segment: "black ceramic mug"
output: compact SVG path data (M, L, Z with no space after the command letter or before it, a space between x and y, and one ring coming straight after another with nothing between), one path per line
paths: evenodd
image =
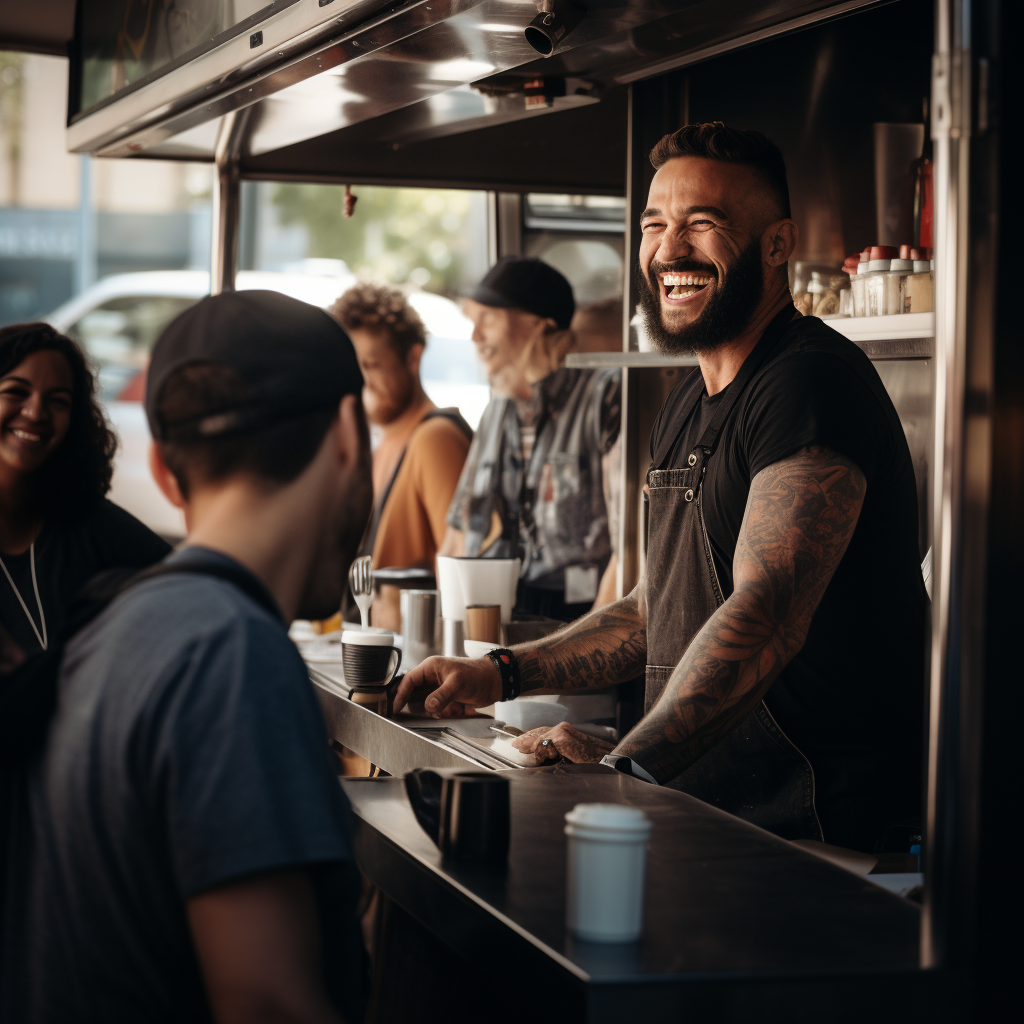
M407 794L418 821L446 858L459 861L482 862L504 861L508 855L510 836L509 780L493 772L460 771L442 774L428 769L416 769L406 774L405 783Z
M345 629L341 637L343 671L346 683L353 688L385 688L401 666L402 652L394 643L395 635L387 631Z

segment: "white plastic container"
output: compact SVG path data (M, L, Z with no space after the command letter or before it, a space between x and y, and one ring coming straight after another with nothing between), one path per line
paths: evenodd
M865 316L880 316L886 314L886 305L885 288L887 273L880 271L870 271L864 275ZM891 261L884 261L878 260L871 263L887 263Z
M463 621L465 617L465 602L457 566L458 559L448 556L437 556L438 588L441 594L441 613L444 619L449 620Z
M565 834L568 838L567 907L567 928L577 937L587 941L617 943L637 940L643 931L643 905L647 846L651 825L642 811L624 804L581 803L566 814Z
M905 293L907 277L913 272L913 262L908 259L892 259L890 273L885 275L885 311L887 315L901 314L905 312Z
M512 621L512 614L515 603L521 564L521 559L476 558L461 557L453 559L459 580L464 611L460 617L465 618L465 606L501 604L501 623L506 624ZM442 603L444 606L444 593L442 584Z

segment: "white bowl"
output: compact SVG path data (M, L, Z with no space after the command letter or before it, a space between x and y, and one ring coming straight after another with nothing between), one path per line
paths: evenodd
M481 641L465 640L464 645L466 656L470 658L481 658L486 656L489 652L500 648L500 644Z

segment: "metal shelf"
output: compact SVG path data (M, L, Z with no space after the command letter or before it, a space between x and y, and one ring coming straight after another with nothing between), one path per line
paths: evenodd
M823 322L855 343L873 360L932 358L934 353L935 313L923 313L856 318L840 317L827 319ZM576 368L589 369L630 367L634 368L684 366L691 367L699 364L696 356L667 356L654 352L600 352L569 354L565 365Z
M934 339L935 329L935 314L931 312L873 317L839 317L826 319L822 321L854 342L878 342L913 339Z
M693 355L681 356L668 356L653 352L597 352L593 353L574 353L567 356L566 365L571 368L590 369L633 367L633 368L682 366L691 367L699 365L697 357Z

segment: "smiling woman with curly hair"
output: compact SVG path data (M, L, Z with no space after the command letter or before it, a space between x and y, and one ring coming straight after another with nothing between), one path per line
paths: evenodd
M107 500L117 442L95 398L95 380L79 346L45 323L32 323L0 328L0 625L26 654L46 647L61 631L71 598L94 574L107 568L151 565L169 552L169 545L128 513Z

